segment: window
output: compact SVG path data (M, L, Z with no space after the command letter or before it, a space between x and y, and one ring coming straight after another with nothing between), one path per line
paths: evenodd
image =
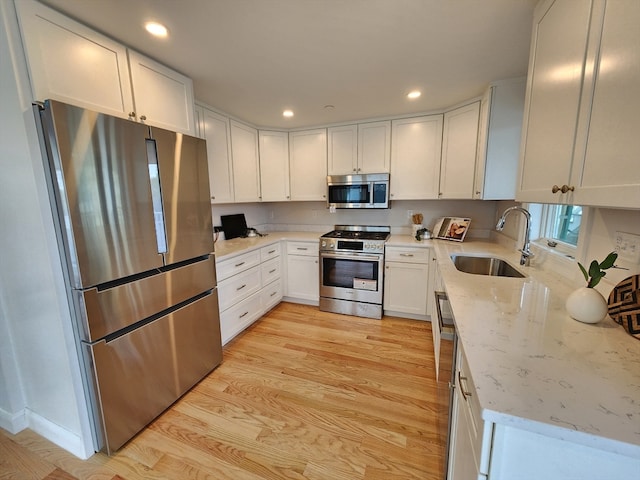
M564 253L574 255L578 243L579 233L583 215L583 209L581 206L565 205L549 205L531 204L530 209L533 219L532 238L536 237L534 232L538 232L538 241L544 245L551 247L556 248Z
M551 240L562 242L576 247L582 218L582 207L569 205L546 205L546 214L545 237Z

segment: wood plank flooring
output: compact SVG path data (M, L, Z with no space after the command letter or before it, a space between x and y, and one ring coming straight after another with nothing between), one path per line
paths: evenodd
M443 441L438 434L438 404L430 323L387 317L379 321L317 311L317 307L282 303L225 347L223 363L111 458L98 453L86 461L80 460L28 430L12 435L0 430L0 479L82 479L115 480L159 479L202 480L305 479L309 480L410 479L433 480L442 478Z

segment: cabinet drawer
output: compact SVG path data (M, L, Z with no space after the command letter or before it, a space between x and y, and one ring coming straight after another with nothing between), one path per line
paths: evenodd
M481 410L474 383L470 375L468 365L464 354L461 350L459 357L459 364L457 370L456 380L458 392L461 396L461 410L460 414L467 415L469 426L469 432L474 454L476 460L476 464L479 464L482 445L482 438L484 426L484 422L481 416Z
M238 274L220 283L218 287L220 311L222 312L243 299L260 290L261 286L261 276L259 267L255 267Z
M274 243L274 244L263 247L260 250L260 257L262 263L273 258L280 256L281 251L281 247L280 243Z
M260 263L260 250L254 250L231 258L216 262L216 270L218 282L220 282L238 273L246 270Z
M280 278L281 266L280 257L269 260L261 265L261 270L262 286L265 286L277 279Z
M287 253L292 255L318 256L319 252L319 245L317 241L315 242L287 242Z
M385 247L385 261L395 262L416 263L429 263L430 255L430 249L426 248L396 247Z
M265 287L261 290L261 303L262 311L266 313L268 311L276 305L281 301L283 295L282 288L282 283L280 279L276 280Z
M223 345L227 343L239 333L245 329L261 316L262 312L261 303L261 293L257 292L222 313L220 317L220 324L222 341Z

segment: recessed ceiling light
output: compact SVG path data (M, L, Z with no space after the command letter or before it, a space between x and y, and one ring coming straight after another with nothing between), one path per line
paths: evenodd
M164 38L168 36L168 32L167 28L163 25L157 22L145 22L145 29L151 34L157 37Z
M291 110L284 110L283 112L283 116L289 118L294 116L294 112Z
M417 90L411 92L406 96L410 99L415 99L420 97L421 96L421 92Z

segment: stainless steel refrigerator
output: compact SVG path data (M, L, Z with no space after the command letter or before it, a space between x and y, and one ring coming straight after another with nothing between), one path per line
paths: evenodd
M85 388L95 422L94 442L97 450L113 453L219 364L222 359L206 149L204 140L49 100L34 107L49 181L49 190L80 359L85 373Z

